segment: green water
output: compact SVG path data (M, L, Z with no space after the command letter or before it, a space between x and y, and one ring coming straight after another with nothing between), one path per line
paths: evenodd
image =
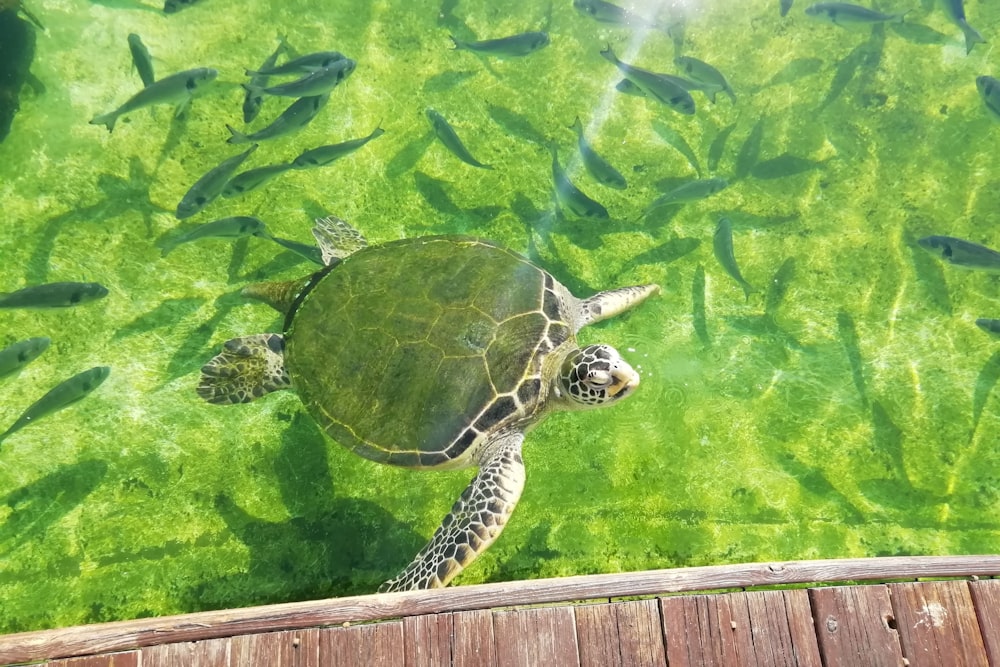
M167 17L153 3L37 0L28 5L46 26L33 69L48 89L40 96L26 91L11 134L0 147L0 290L60 280L99 281L112 292L103 300L64 311L0 311L0 344L47 334L53 347L15 377L0 379L0 423L8 424L53 384L93 365L111 365L111 377L87 399L17 433L0 446L0 632L369 592L404 566L429 537L472 473L416 473L372 464L325 440L290 391L237 407L208 406L195 395L199 367L230 337L281 328L274 312L237 297L247 282L304 276L311 265L265 240L206 240L180 246L164 259L157 244L183 227L172 214L181 196L204 171L235 153L224 123L240 127L243 69L261 64L283 33L299 52L337 49L358 60L358 68L312 124L294 135L263 143L246 167L291 159L307 148L366 135L380 123L386 135L326 169L291 172L241 199L219 199L190 222L236 215L258 215L276 235L309 243L311 218L333 212L377 242L434 232L485 236L531 256L579 295L623 284L656 282L665 292L632 313L583 331L580 340L617 346L644 376L636 395L610 410L554 415L529 434L524 453L529 482L508 530L455 584L762 560L996 552L1000 546L1000 457L998 453L1000 344L974 325L976 317L1000 317L998 277L944 266L914 242L935 233L1000 247L999 127L976 93L975 76L998 73L990 43L966 55L960 31L930 2L893 3L911 25L850 31L805 17L801 1L782 19L776 1L710 2L660 10L688 16L682 49L725 72L738 97L710 104L697 92L694 117L613 90L620 76L598 53L609 42L622 59L655 71L673 72L674 46L666 35L598 24L562 0L553 3L384 0L350 2L210 0ZM198 66L218 67L220 80L177 122L168 106L128 114L111 133L86 121L117 106L139 89L125 41L138 32L154 55L158 76ZM552 179L545 137L554 138L576 184L611 210L611 221L557 219L551 213ZM688 159L663 139L672 133L690 145L704 173L733 181L715 197L636 220L663 187L697 177ZM488 38L546 28L552 44L528 57L496 60L450 50L448 36ZM570 125L579 114L595 147L630 180L623 192L596 185L575 163ZM761 291L747 299L712 256L712 234L721 216L731 217L742 275ZM427 106L446 114L489 172L464 165L428 135ZM996 5L970 0L966 12L988 41L1000 40ZM708 345L696 331L692 284L702 266ZM786 154L816 163L803 171L770 161ZM270 99L253 129L264 125L286 105ZM707 168L714 141L729 129L714 173Z

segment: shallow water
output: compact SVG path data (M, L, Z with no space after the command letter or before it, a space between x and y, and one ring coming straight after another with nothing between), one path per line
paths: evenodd
M497 543L457 580L456 584L757 560L995 552L999 549L998 343L974 325L976 317L1000 317L997 276L945 266L914 243L925 235L944 234L999 247L998 125L976 93L975 76L995 73L991 43L966 55L960 32L936 5L914 2L905 25L847 30L806 17L799 1L785 19L771 0L636 7L644 14L687 18L682 50L725 72L738 97L711 104L696 92L697 114L683 117L651 101L614 92L619 75L598 53L609 42L622 59L655 71L673 72L674 43L662 33L599 24L575 11L570 2L472 2L242 2L210 0L165 17L153 1L35 0L29 6L45 25L32 71L47 86L44 94L25 93L10 136L0 146L0 291L51 281L97 281L111 289L107 299L66 310L0 311L2 346L31 336L50 335L52 347L15 377L0 379L0 423L8 424L55 383L93 365L111 365L111 377L88 398L13 435L0 446L0 632L375 591L418 551L464 486L471 472L421 473L370 464L325 439L289 391L243 406L211 407L195 395L199 367L230 337L281 328L274 312L237 296L249 281L304 276L312 265L266 240L198 240L161 257L162 242L190 226L172 215L178 201L199 175L241 149L227 144L226 122L240 128L243 70L261 64L283 34L299 52L337 49L358 60L357 69L308 128L263 144L245 166L291 160L304 149L366 135L380 124L386 135L328 168L287 173L240 199L219 199L189 223L234 215L258 215L277 236L309 243L311 218L331 213L345 218L376 242L431 233L480 235L527 254L579 295L618 285L655 281L665 292L633 312L580 333L581 342L605 341L621 349L644 377L634 397L610 410L554 415L531 432L524 449L529 482L511 524ZM86 121L121 104L139 88L125 39L136 31L154 55L158 76L198 66L218 67L220 78L178 122L166 105L129 114L110 133ZM609 222L554 217L548 137L556 141L575 184L610 209ZM448 36L489 38L540 29L548 30L552 44L528 57L497 60L451 50ZM690 146L704 177L726 176L732 185L712 198L639 216L664 188L698 177L676 137ZM626 191L592 182L574 159L572 121L578 114L596 149L628 178ZM712 255L712 231L722 215L733 221L735 253L745 278L760 291L747 298ZM427 106L446 115L488 172L464 165L428 134ZM971 0L968 17L990 42L1000 39L1000 9ZM268 99L255 130L286 106ZM707 333L696 330L699 301Z

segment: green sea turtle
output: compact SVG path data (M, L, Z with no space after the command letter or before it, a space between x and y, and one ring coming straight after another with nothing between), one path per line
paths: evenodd
M553 410L583 409L615 403L631 393L639 383L639 374L608 345L578 346L574 336L581 327L619 314L659 291L658 285L623 287L579 300L549 274L514 252L483 240L457 236L418 237L369 247L360 233L338 218L317 219L313 232L320 245L325 268L304 280L248 286L243 294L261 300L286 314L284 334L261 334L227 340L221 352L203 367L198 394L210 403L245 403L274 390L294 388L315 420L332 439L369 460L410 468L449 469L476 466L479 470L428 543L405 569L381 586L380 592L443 587L497 539L522 493L525 475L521 452L525 431Z

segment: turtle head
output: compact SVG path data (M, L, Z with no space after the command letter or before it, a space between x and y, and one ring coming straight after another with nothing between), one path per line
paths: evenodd
M639 375L620 355L612 346L597 344L574 350L567 355L562 364L559 379L560 390L576 408L597 407L613 403L629 395L638 386L640 379Z

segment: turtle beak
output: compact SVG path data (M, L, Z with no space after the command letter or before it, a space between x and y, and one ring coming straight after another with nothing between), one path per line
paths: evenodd
M612 384L608 387L607 392L610 397L617 400L625 397L632 393L639 384L640 378L639 374L632 368L626 364L623 368L615 368L612 372Z

